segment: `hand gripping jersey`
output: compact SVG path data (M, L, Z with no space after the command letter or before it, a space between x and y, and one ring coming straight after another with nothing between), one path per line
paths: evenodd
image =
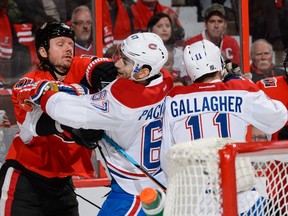
M234 79L225 83L223 82L205 83L198 83L187 86L177 86L170 92L166 99L166 109L163 121L163 144L161 151L166 152L171 145L201 138L218 137L230 137L235 140L240 141L245 141L248 125L252 125L266 133L272 133L283 127L287 120L287 113L286 109L282 103L278 101L268 99L264 92L258 89L256 85L249 80ZM161 161L162 165L165 162ZM160 154L162 156L166 153Z
M18 106L16 95L27 82L43 80L56 80L48 71L35 70L27 74L14 85L12 92L12 100L14 104L15 117L20 130L14 139L8 152L6 159L13 159L17 161L26 168L41 175L49 178L58 177L62 178L68 176L81 176L89 178L94 176L94 172L91 160L91 150L89 150L76 144L61 133L48 135L49 136L38 136L36 132L36 125L43 112L40 108L36 109L32 112L28 113ZM92 60L92 56L84 56L80 57L75 57L73 60L72 65L64 81L66 83L80 83L80 81L83 77L87 66ZM62 113L67 111L62 109ZM45 127L49 127L46 124Z
M75 96L69 95L65 93L48 91L41 99L41 107L50 116L62 124L77 128L81 127L92 129L104 129L107 135L111 138L142 166L146 168L160 183L165 184L165 178L160 166L160 149L162 138L162 118L164 114L164 99L173 85L172 79L169 73L163 71L162 76L152 81L148 86L144 86L137 84L132 80L120 78L114 81L99 92L93 95ZM150 187L157 188L157 185L147 177L130 162L116 151L113 147L103 141L102 146L107 161L107 165L111 174L120 186L127 192L138 196L143 188Z

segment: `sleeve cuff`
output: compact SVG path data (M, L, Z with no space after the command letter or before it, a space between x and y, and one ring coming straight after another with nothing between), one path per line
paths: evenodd
M43 112L47 113L46 110L46 105L50 97L54 95L54 94L58 92L54 91L50 91L52 90L48 91L41 97L40 103L41 107L41 108L43 111Z

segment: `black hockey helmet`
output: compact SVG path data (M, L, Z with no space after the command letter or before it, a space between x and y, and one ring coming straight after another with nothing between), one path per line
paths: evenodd
M49 40L56 37L63 36L71 38L74 42L75 40L75 34L71 27L64 23L58 22L47 22L41 26L35 33L35 45L38 56L39 56L38 51L39 47L42 46L48 51L49 47Z

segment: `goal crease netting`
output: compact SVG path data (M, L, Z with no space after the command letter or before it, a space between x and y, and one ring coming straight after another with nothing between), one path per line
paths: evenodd
M178 144L171 147L167 153L168 167L167 173L168 177L167 193L164 212L165 216L215 216L219 215L232 216L236 215L247 216L278 216L288 215L288 148L288 141L239 143L227 138L207 138Z

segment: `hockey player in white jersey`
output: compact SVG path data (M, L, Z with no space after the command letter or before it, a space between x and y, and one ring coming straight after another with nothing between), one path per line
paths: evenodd
M161 70L168 57L168 53L160 37L153 33L138 33L130 36L122 42L121 46L117 53L114 55L115 65L118 70L118 78L105 87L102 91L92 95L78 96L74 97L62 92L46 91L45 87L50 86L45 81L37 85L35 90L28 90L19 94L19 99L29 101L33 103L40 104L43 110L54 119L60 123L74 128L97 129L101 129L105 130L106 134L122 147L128 154L151 174L156 179L164 185L166 184L165 176L160 167L160 151L162 136L162 120L164 113L164 99L173 85L172 79L170 74ZM119 153L112 147L103 141L101 145L107 162L107 166L112 177L111 184L111 191L107 197L98 215L145 215L141 207L139 196L141 190L147 187L159 188L156 184ZM41 98L41 103L36 98ZM46 92L43 96L44 88Z
M259 90L257 86L248 79L240 77L232 79L226 82L222 82L224 70L224 64L219 48L209 41L205 39L185 47L184 52L184 62L188 73L194 83L189 86L178 86L173 88L166 98L166 108L163 123L163 145L161 149L161 164L165 172L166 166L165 154L171 146L176 144L203 138L218 137L229 137L237 141L246 141L248 126L252 125L266 133L270 134L282 128L287 120L287 111L285 107L281 102L267 98L263 91Z

